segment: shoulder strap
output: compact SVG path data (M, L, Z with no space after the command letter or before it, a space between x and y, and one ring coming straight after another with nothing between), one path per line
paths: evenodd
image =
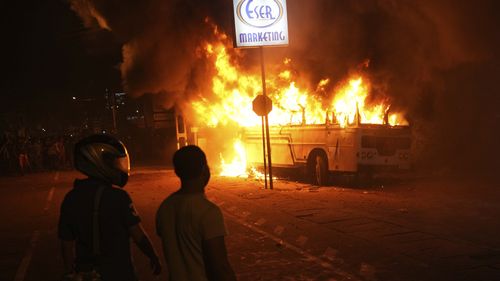
M104 191L104 186L99 186L94 198L93 219L93 255L97 257L98 256L100 255L100 239L99 220L99 207L102 195L103 189Z

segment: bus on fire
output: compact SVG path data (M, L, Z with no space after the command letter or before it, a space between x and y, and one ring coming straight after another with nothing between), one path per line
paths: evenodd
M323 124L294 125L270 126L270 132L272 163L273 167L294 168L304 168L314 184L321 185L327 184L330 172L357 174L362 173L389 172L408 171L411 166L411 136L410 127L406 125L390 125L387 119L387 112L384 124L367 124L361 123L358 111L353 122L342 124L336 121L334 115ZM248 165L263 166L262 135L260 128L246 128L243 135Z

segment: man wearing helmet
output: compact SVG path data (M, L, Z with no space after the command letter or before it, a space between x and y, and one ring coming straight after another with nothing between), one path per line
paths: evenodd
M131 257L129 241L131 237L144 254L149 257L153 271L157 276L162 270L156 253L141 224L130 197L126 191L118 187L124 187L128 181L130 167L128 153L123 143L108 135L94 135L83 139L74 146L74 158L75 168L89 177L82 180L75 180L74 187L65 197L61 207L58 234L61 241L64 264L66 272L65 280L87 280L132 281L137 280Z
M205 197L204 190L210 179L210 173L205 154L199 147L190 145L182 148L175 153L173 160L176 174L181 180L181 188L176 192L163 201L157 212L156 221L158 235L162 238L164 254L169 269L170 281L204 281L208 280L225 281L235 281L236 277L228 261L224 238L226 234L222 213L219 208Z

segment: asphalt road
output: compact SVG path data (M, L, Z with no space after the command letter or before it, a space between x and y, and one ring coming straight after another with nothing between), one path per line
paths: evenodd
M381 182L375 186L351 188L336 186L317 188L303 183L281 180L275 181L275 190L264 190L261 181L213 176L207 190L207 196L222 208L229 233L227 243L231 262L240 280L496 280L500 280L500 184L470 181L427 179ZM0 236L2 247L0 254L0 280L13 281L60 280L62 268L56 231L60 203L70 188L75 177L79 177L79 173L66 171L33 174L22 177L0 177ZM178 181L172 171L147 168L135 170L126 189L130 194L156 247L160 252L160 243L153 231L154 214L161 201L178 188ZM159 279L155 279L149 271L147 259L133 246L135 264L141 280L166 280L167 266Z

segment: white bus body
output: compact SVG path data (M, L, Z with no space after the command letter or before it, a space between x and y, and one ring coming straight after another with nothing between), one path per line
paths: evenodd
M276 126L270 127L272 163L273 167L286 167L293 168L306 167L315 182L322 185L325 181L328 172L346 172L355 173L359 172L396 171L410 170L411 164L411 134L409 126L397 126L366 124L351 125L344 128L337 124L323 124L319 125L298 125ZM247 154L247 163L256 166L263 166L262 137L260 128L246 129L243 137Z

